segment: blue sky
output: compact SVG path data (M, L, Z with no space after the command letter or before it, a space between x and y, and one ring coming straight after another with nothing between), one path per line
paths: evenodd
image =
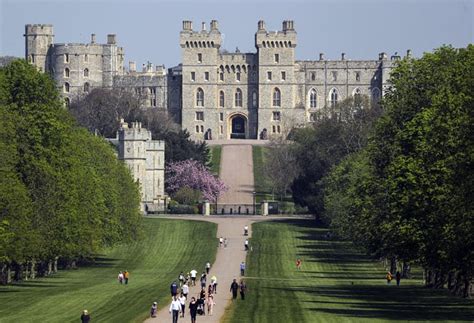
M324 52L327 59L339 60L341 52L345 52L348 59L378 59L378 53L384 51L391 55L396 51L403 55L409 47L417 57L446 43L460 48L474 42L474 0L409 0L389 1L383 0L361 1L337 0L315 1L305 0L288 1L240 0L215 0L197 1L185 0L149 1L139 0L55 1L0 0L0 55L24 56L24 25L30 23L50 23L54 25L55 42L89 42L91 33L97 33L97 42L106 42L106 33L115 33L119 44L125 48L126 62L130 60L136 61L138 66L147 61L172 67L180 62L179 33L183 20L193 20L195 29L200 29L202 21L218 20L220 29L224 37L224 48L232 52L237 47L243 52L255 52L254 37L258 20L265 19L267 30L279 30L283 20L291 19L295 21L295 28L298 34L297 59L317 59L319 52Z

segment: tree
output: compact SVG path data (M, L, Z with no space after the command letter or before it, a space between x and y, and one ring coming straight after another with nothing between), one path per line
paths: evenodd
M169 194L173 195L181 189L187 187L201 192L204 199L215 203L220 195L227 190L225 185L219 178L215 176L203 165L197 161L193 160L186 160L184 161L174 162L168 165L166 172L166 189Z

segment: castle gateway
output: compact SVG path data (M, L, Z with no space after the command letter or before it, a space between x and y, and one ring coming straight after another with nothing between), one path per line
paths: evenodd
M212 20L209 27L203 22L200 31L194 31L192 21L183 21L179 44L182 52L182 63L167 70L162 66L154 67L151 63L143 64L141 70L137 71L136 62L130 62L128 68L124 67L124 50L116 44L116 35L107 35L107 43L98 45L94 33L89 44L70 43L66 44L53 43L53 25L26 25L25 30L26 59L43 71L52 75L67 104L77 96L86 94L93 88L100 87L133 89L142 99L143 108L165 109L182 127L190 132L192 139L199 140L241 138L264 139L286 135L291 128L314 121L317 110L325 106L333 106L349 96L366 95L375 100L379 100L388 80L394 61L401 57L395 55L388 59L385 53L379 54L378 60L348 60L343 52L339 60L326 60L322 52L317 60L296 60L297 34L292 20L284 21L280 31L267 31L264 21L259 21L255 37L256 53L228 52L222 49L222 37L217 20Z

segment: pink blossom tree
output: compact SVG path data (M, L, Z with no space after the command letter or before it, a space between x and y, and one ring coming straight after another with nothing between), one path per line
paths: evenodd
M220 195L227 190L226 185L217 177L212 174L199 161L189 159L191 160L178 161L168 164L166 172L166 189L169 194L173 194L181 188L186 187L200 191L204 198L215 203Z

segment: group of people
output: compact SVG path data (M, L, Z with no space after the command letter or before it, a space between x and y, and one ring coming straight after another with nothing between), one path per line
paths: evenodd
M219 247L222 248L222 247L227 248L229 242L228 238L224 237L221 236L219 239Z
M392 279L393 281L393 276L389 270L386 275L387 284L391 284ZM400 286L401 276L401 274L398 270L395 275L395 279L396 279L397 286Z
M119 283L122 284L126 284L127 286L129 279L129 273L126 269L125 271L120 271L117 278Z
M233 279L233 283L232 281L230 288L230 292L232 293L232 298L234 301L237 297L238 292L240 291L240 295L242 300L245 300L245 295L247 291L247 287L243 279L240 280L240 284L239 282L238 284L236 279Z

